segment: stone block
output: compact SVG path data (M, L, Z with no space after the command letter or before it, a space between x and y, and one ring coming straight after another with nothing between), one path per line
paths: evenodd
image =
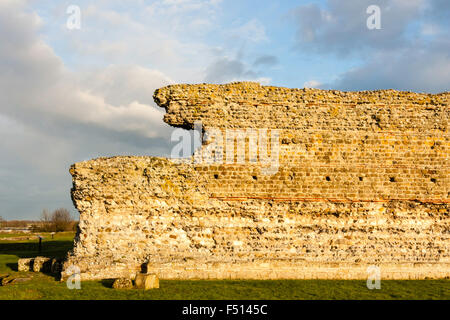
M131 280L132 279L124 278L117 278L113 283L112 287L115 289L129 289L133 288L133 284Z
M51 270L51 266L52 260L51 258L43 257L35 257L33 263L33 271L36 272L50 272Z
M18 271L21 272L33 271L33 264L34 258L23 258L18 260Z
M152 289L159 288L159 278L154 274L146 274L140 273L136 276L135 283L136 288L141 289L147 290Z

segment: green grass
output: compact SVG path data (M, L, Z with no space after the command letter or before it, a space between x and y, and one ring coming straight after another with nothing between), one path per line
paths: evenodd
M160 289L146 291L134 289L128 290L117 290L111 288L112 280L94 281L85 281L81 283L81 290L69 290L64 282L57 281L54 276L40 273L17 272L17 261L19 257L32 257L37 255L37 241L10 241L0 239L0 274L10 274L34 277L31 281L0 287L0 299L128 299L182 299L191 300L214 299L255 299L259 300L282 299L450 299L450 280L414 280L404 281L382 280L380 290L368 290L365 281L333 280L281 280L253 281L249 280L241 281L228 280L222 281L160 281ZM63 257L72 245L73 233L60 233L52 241L49 234L44 235L41 255Z
M41 253L38 252L38 240L25 240L26 241L6 240L11 237L30 236L26 234L13 234L0 238L0 274L5 273L11 273L11 271L17 271L17 260L20 258L34 257L39 255L42 256L62 258L66 255L67 251L71 249L73 245L74 232L62 232L54 235L54 240L49 233L39 233L43 238L41 248Z

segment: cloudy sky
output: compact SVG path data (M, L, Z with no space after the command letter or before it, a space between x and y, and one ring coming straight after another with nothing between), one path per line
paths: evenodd
M44 208L53 209L65 207L76 213L70 199L71 177L68 170L72 163L102 156L125 155L147 155L168 156L173 145L170 140L171 128L162 122L163 112L153 103L152 94L156 88L173 83L223 83L240 80L251 80L278 86L350 90L387 89L409 90L434 93L450 90L450 0L326 0L322 1L162 0L155 1L133 0L70 0L0 0L0 216L7 219L36 219ZM381 29L369 29L366 22L370 15L366 11L371 4L380 7ZM73 4L80 9L80 29L74 27Z

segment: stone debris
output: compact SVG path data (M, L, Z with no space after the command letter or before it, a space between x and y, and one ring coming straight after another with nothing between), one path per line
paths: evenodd
M22 277L11 275L8 275L4 276L0 276L0 285L3 286L11 285L13 284L25 282L32 280L32 278L30 277Z
M32 264L34 260L34 258L23 258L18 260L18 271L21 272L26 272L31 271L33 270L33 266Z
M51 264L52 260L51 258L43 257L35 257L33 263L33 272L50 272L51 270Z
M54 258L44 257L39 256L34 258L22 258L18 260L18 271L25 272L31 271L33 272L56 273L61 272L62 268L62 264L63 260Z
M114 280L112 287L116 289L129 289L133 288L133 284L131 279L127 278L119 278Z
M136 288L146 290L159 288L159 281L158 277L154 274L150 274L138 273L135 279L135 284Z

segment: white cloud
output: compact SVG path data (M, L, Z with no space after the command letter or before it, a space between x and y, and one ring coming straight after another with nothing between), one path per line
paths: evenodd
M162 85L175 83L174 81L158 70L154 70L135 65L109 65L108 67L98 70L91 70L85 74L81 80L86 88L94 95L98 95L104 98L106 103L113 105L126 105L136 101L142 104L153 105L153 88L157 88Z
M232 29L228 32L230 36L236 38L256 43L261 42L268 41L268 37L267 37L264 25L257 19L253 19L236 28Z
M19 12L13 9L1 11L0 29L8 32L0 48L1 61L8 62L0 65L0 99L1 107L0 112L10 117L32 124L36 119L43 118L56 122L60 120L99 126L109 130L122 132L127 131L147 137L156 137L161 131L163 112L155 107L151 99L151 94L156 88L174 82L161 72L136 66L117 67L112 66L102 70L96 70L96 74L80 81L84 76L67 70L62 62L38 34L39 23L34 14ZM26 35L26 41L22 41Z
M216 58L206 40L207 37L221 31L216 19L216 15L219 10L220 1L192 0L164 1L160 0L147 5L143 2L138 8L132 7L119 11L113 6L108 6L108 2L88 6L83 17L83 28L77 32L69 32L65 30L55 36L60 37L59 41L67 44L66 59L72 61L82 61L84 65L107 65L112 63L117 65L132 64L146 66L151 69L157 69L172 79L177 82L202 82L205 76L199 71Z
M144 10L150 20L162 22L165 23L158 26L158 29L163 29L167 31L175 32L200 31L199 27L207 28L216 26L214 23L220 0L160 0L154 2L146 7Z
M310 80L308 81L303 84L304 88L319 88L322 84L321 82L314 80Z

